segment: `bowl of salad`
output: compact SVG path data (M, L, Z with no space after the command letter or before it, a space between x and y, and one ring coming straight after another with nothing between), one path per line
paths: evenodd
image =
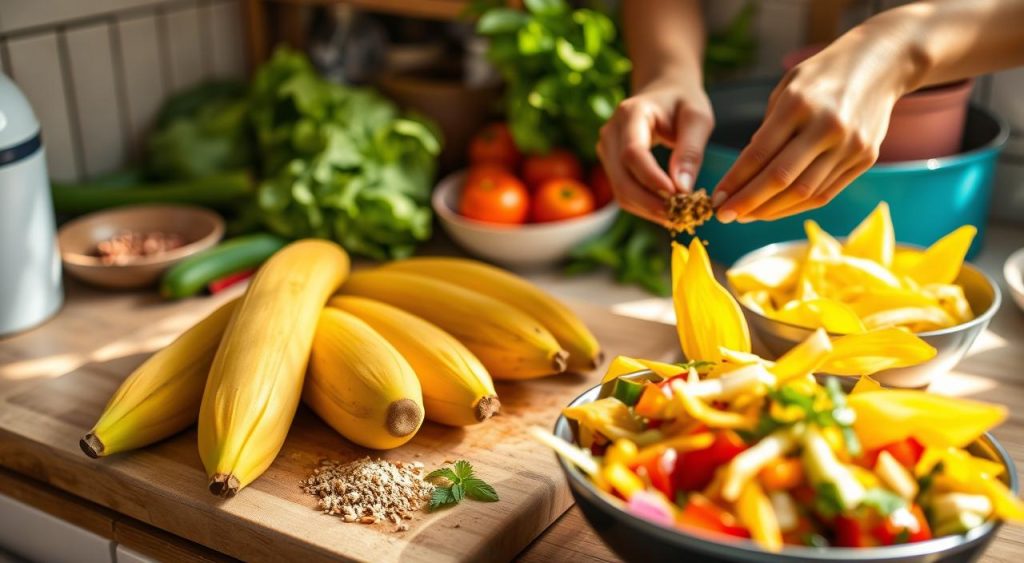
M687 247L673 247L673 281L678 333L687 363L670 364L620 356L614 359L600 384L566 406L552 433L534 428L533 435L556 451L574 496L596 531L626 560L643 561L693 558L702 561L966 561L978 556L1005 521L1024 523L1024 502L1017 497L1018 485L1013 461L988 432L1008 416L1005 407L917 390L884 388L869 375L891 368L929 360L936 350L909 331L892 327L835 337L820 328L777 359L766 360L753 352L746 320L735 298L714 277L704 244L695 240ZM847 394L839 376L815 377L820 374L844 374L852 389Z

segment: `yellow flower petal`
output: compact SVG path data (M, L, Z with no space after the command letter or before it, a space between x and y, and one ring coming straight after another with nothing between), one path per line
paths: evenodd
M954 282L958 276L968 250L977 232L976 226L966 225L957 229L939 240L926 250L921 257L906 273L920 284L949 284Z
M705 424L710 428L727 429L750 429L756 425L757 418L734 412L716 409L690 393L686 383L676 379L671 382L670 386L673 392L673 400L691 417Z
M849 302L849 306L862 318L877 312L906 307L925 307L937 304L937 300L921 289L899 288L885 289L863 294Z
M774 308L772 304L771 295L767 290L754 290L740 295L739 301L749 309L759 314L767 316Z
M770 256L741 266L732 268L727 271L727 277L734 290L741 294L746 292L758 290L775 290L791 286L796 282L800 269L798 261L793 258L785 256Z
M870 449L911 437L929 447L964 447L1001 422L1006 418L1006 409L1001 406L939 395L922 391L902 390L881 390L848 395L848 404L856 414L854 429L865 448Z
M808 260L819 260L828 257L838 257L842 255L842 246L837 240L824 230L814 220L807 220L804 222L805 232L809 241L808 256Z
M849 334L863 332L864 327L860 319L850 307L840 302L824 298L818 298L805 301L792 301L772 314L771 318L781 321L813 329L822 328L833 334Z
M778 520L771 502L756 480L751 480L744 487L736 503L736 510L738 518L743 525L750 531L752 539L767 551L772 552L782 551L783 539Z
M841 289L850 286L856 286L869 291L899 289L901 285L899 278L884 266L871 260L857 257L843 256L836 258L828 258L821 260L825 265L827 280Z
M878 311L863 318L864 327L869 330L875 330L894 327L906 327L916 332L921 332L939 329L956 325L957 321L939 306L932 305L923 307L907 307Z
M928 360L935 356L936 350L918 337L907 331L893 328L839 337L832 341L832 353L827 361L821 366L820 371L828 374L853 376L868 375L887 369L915 365Z
M882 201L870 215L863 220L850 234L846 242L844 249L845 254L871 260L886 267L892 266L895 247L895 237L888 204Z
M953 284L930 284L921 288L922 291L937 302L958 324L967 322L974 318L974 314L961 286Z
M751 347L748 327L738 304L729 292L715 280L707 253L700 241L695 238L691 243L687 257L678 252L673 252L673 271L677 281L674 290L674 301L677 318L677 329L684 353L689 360L700 360L719 361L721 357L719 347L724 346L734 350L749 352ZM685 259L685 265L678 264Z
M924 251L909 249L900 249L895 252L891 268L893 272L899 275L908 276L910 271L920 262L924 255Z
M828 358L832 351L831 342L825 330L817 329L811 336L790 350L780 358L776 362L769 370L777 377L779 385L791 379L811 374L821 366Z

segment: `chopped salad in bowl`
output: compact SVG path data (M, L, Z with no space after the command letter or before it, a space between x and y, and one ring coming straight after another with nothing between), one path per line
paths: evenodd
M571 442L535 428L535 435L572 463L604 500L628 514L671 531L712 536L719 542L752 542L763 551L780 552L790 549L873 548L915 543L965 534L1000 521L1024 522L1024 504L1011 489L1013 464L985 434L1007 416L1003 407L919 391L884 389L867 376L875 372L929 360L935 350L905 328L888 328L831 338L822 328L774 362L752 354L747 325L734 298L715 280L703 245L697 239L688 247L673 247L673 280L679 336L688 364L669 364L619 356L613 361L601 386L562 411L573 427ZM861 377L848 394L834 376L819 384L815 372Z

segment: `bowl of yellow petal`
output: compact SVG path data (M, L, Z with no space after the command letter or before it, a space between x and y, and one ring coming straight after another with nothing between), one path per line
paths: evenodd
M901 345L893 331L910 331L935 349L931 358L910 356L905 364L875 373L872 377L887 387L926 388L935 378L952 370L963 358L999 308L1001 297L998 285L986 274L971 264L943 255L939 243L929 249L893 244L893 260L889 269L872 260L847 254L851 239L829 239L842 247L836 254L834 244L829 256L822 258L820 244L802 240L770 244L741 257L728 272L728 288L737 299L754 333L773 355L781 355L803 341L818 328L825 328L832 337L867 331L877 332L878 346ZM922 260L933 260L940 266L929 267ZM916 267L906 266L916 258L919 262ZM940 267L948 271L935 272Z

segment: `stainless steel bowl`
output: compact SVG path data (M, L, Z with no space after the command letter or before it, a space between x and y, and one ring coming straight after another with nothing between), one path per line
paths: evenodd
M919 337L937 350L936 356L929 361L910 367L887 370L871 375L885 386L905 388L922 388L928 386L934 378L950 371L965 355L977 337L983 332L998 309L1001 301L1000 291L997 284L987 275L969 263L964 263L956 282L964 288L965 295L975 315L974 319L966 323L943 329L918 333ZM741 306L750 325L758 338L772 354L779 356L807 338L814 331L805 327L772 319L750 309L741 302ZM800 257L807 247L807 240L798 240L767 245L741 257L732 267L739 267L770 256ZM735 288L728 284L730 292L739 299ZM897 245L904 249L920 249L909 245Z
M666 527L630 514L620 500L596 488L589 479L574 466L559 456L559 462L578 505L597 534L623 559L636 562L677 561L779 563L796 561L918 563L973 561L978 558L997 533L1001 523L990 521L964 535L948 536L916 543L874 548L821 548L786 546L780 553L770 553L762 550L752 541ZM1013 461L999 443L988 433L967 448L974 455L995 461L1004 465L1003 481L1016 494L1018 490L1018 482ZM558 437L576 443L575 424L562 415L556 423L554 431ZM600 384L579 396L568 406L577 406L599 399L602 390Z

